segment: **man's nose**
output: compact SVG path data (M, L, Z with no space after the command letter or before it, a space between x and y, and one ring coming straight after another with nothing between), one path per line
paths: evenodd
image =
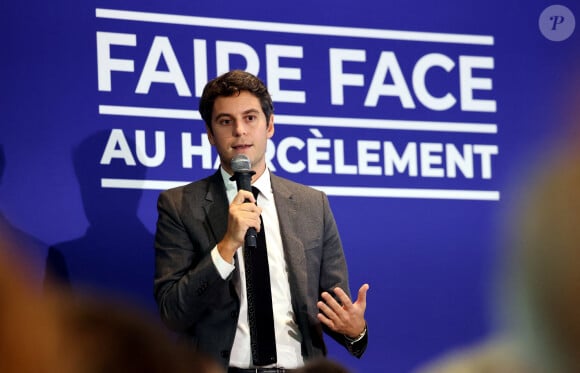
M240 136L245 134L246 132L246 128L243 122L241 121L235 121L232 127L233 135L236 136Z

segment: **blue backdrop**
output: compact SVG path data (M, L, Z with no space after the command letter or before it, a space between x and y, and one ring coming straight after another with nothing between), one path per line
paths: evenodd
M572 104L579 81L580 37L573 20L580 10L577 1L547 2L490 1L473 4L461 1L340 1L245 2L63 1L3 2L0 14L3 39L1 66L1 144L0 214L25 244L35 274L42 279L47 257L80 293L89 288L127 298L149 312L156 312L152 294L153 246L157 195L161 190L214 173L216 155L210 148L196 107L203 83L228 69L239 68L258 74L271 89L275 105L276 133L269 147L270 168L281 175L327 191L342 236L354 292L364 281L369 283L367 318L370 326L370 345L363 359L357 362L330 341L330 355L356 371L370 371L379 366L390 372L406 372L452 348L483 339L493 326L492 287L501 255L503 222L529 171L568 132L575 108Z

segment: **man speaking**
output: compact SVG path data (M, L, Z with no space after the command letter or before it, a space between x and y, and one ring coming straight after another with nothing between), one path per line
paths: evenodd
M265 157L267 140L274 135L273 103L267 89L259 79L251 74L236 69L207 83L200 100L199 110L205 123L209 140L220 156L220 168L215 174L199 181L161 193L158 202L158 218L155 242L156 260L154 291L162 319L168 327L186 337L195 348L214 357L232 372L278 372L302 366L307 360L327 355L322 334L323 330L355 356L360 357L366 348L368 339L365 317L367 283L360 287L356 301L351 301L346 263L340 238L327 198L324 193L279 177L267 170Z

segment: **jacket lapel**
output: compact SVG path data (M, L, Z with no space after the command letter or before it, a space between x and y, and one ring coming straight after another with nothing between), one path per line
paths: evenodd
M314 337L311 330L312 321L309 315L316 314L317 310L309 310L308 301L308 297L307 265L305 255L305 248L303 242L300 238L301 234L301 226L298 218L297 203L294 199L294 193L282 179L271 173L272 187L280 225L280 229L286 263L288 267L288 272L292 303L296 319L303 336L302 352L304 356L314 356L312 342Z
M217 244L224 236L227 228L228 214L228 202L224 184L221 175L219 168L218 171L208 178L208 184L205 199L205 203L203 207L205 212L210 230L213 236L214 244Z
M293 192L280 178L273 174L271 174L272 187L279 221L286 264L288 265L289 278L293 301L297 300L301 301L307 299L307 279L304 246L300 236L300 226L298 222L297 210ZM307 312L306 303L294 304L295 311Z

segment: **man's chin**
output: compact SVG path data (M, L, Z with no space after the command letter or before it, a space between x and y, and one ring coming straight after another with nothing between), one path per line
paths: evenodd
M244 147L246 148L237 148L233 149L232 155L232 159L236 156L240 155L244 155L247 157L251 160L252 158L252 148L248 147Z

